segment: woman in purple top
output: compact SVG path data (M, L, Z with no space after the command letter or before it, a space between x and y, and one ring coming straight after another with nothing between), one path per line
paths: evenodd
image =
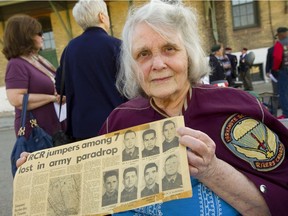
M288 161L285 152L288 148L288 130L263 107L257 99L241 90L230 88L223 88L200 84L201 78L208 75L210 70L201 46L200 39L197 30L197 23L195 14L189 9L176 1L171 1L174 5L154 0L132 13L127 19L123 32L122 69L118 79L118 88L130 101L125 103L114 109L107 119L99 134L103 134L173 116L184 115L185 127L177 129L180 143L188 148L187 154L193 191L193 197L149 206L117 214L116 215L235 215L283 215L288 209Z
M43 47L43 34L41 24L35 19L27 15L15 15L8 19L4 34L4 47L2 51L9 62L7 66L5 80L7 97L11 105L15 106L15 133L17 133L20 127L20 121L23 95L28 93L29 95L28 105L27 109L31 111L37 122L48 134L52 135L58 130L63 129L57 117L54 107L54 102L59 103L59 96L56 92L55 87L55 68L45 59L38 54L39 50ZM25 136L27 137L31 134L31 129L28 117L26 120L26 127Z

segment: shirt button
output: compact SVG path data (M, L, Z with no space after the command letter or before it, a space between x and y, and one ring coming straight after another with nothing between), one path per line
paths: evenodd
M266 193L267 191L267 187L264 185L260 185L260 190L262 193Z

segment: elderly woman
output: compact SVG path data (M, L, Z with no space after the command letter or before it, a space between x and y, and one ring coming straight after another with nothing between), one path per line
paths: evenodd
M73 16L78 25L83 29L83 33L69 42L61 57L60 66L57 70L56 85L58 92L61 92L61 85L63 73L65 73L65 91L64 93L67 99L67 134L77 140L80 140L97 136L98 133L103 123L113 109L127 100L120 95L115 86L116 78L119 67L119 59L121 43L119 39L112 37L108 34L110 27L109 15L106 4L104 0L79 0L73 8Z
M241 90L215 87L201 84L201 78L209 74L209 69L199 39L196 16L194 12L180 4L173 5L158 1L153 1L130 14L123 30L122 70L118 78L117 84L120 91L131 100L115 109L106 120L100 132L102 134L111 132L129 127L162 119L173 116L184 115L186 127L177 129L180 139L180 143L188 148L187 154L193 190L193 197L149 206L122 213L118 215L238 215L278 215L287 211L288 195L288 162L284 152L288 147L288 130L265 109L257 99Z

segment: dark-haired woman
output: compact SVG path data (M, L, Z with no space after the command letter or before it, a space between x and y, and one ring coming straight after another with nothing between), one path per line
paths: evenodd
M4 45L2 51L8 61L5 78L6 90L7 97L11 105L15 106L15 121L14 125L16 135L20 127L20 121L23 95L27 93L29 94L28 105L27 109L31 111L37 122L48 134L52 135L60 129L64 129L64 124L60 123L54 107L54 102L59 103L59 95L57 95L55 88L55 69L45 58L41 57L38 53L43 46L43 34L41 24L35 19L27 15L18 14L9 18L4 33ZM26 131L25 136L28 137L32 131L27 117L26 122Z

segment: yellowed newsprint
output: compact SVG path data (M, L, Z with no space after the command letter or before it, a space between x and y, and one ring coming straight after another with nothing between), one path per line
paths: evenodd
M31 153L26 162L18 169L14 180L13 203L13 216L20 216L47 215L51 216L68 215L105 215L163 202L175 199L187 198L192 196L192 188L190 180L186 151L185 147L179 144L178 138L175 129L184 125L183 117L179 116L129 128L93 138L58 147L52 148ZM175 139L178 143L171 145L164 139L176 133Z

